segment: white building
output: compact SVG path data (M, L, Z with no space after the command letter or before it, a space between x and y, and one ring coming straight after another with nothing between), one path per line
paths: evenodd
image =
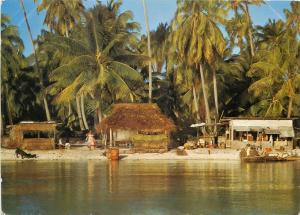
M249 144L264 147L262 148L268 147L278 149L292 149L294 145L293 140L295 136L293 125L293 120L289 119L243 119L235 118L222 120L229 123L226 123L226 130L224 139L227 147L234 148L242 148Z

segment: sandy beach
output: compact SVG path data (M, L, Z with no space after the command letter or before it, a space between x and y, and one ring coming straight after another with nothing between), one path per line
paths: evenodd
M187 150L187 156L180 156L176 154L176 150L174 149L164 153L132 153L128 154L121 150L120 151L120 156L122 160L199 160L203 159L222 160L239 160L239 151L231 149L211 149L209 155L208 149L203 149ZM65 149L48 150L44 150L28 151L32 154L37 154L38 158L33 160L92 160L108 160L103 154L105 150L101 149L90 150L86 147L79 147L81 148ZM1 148L1 161L18 160L22 160L21 158L17 158L15 154L15 150L11 149L7 149ZM23 160L31 160L25 158Z
M178 155L176 153L176 149L174 149L164 153L127 153L121 149L120 152L120 156L121 160L240 160L240 151L233 149L210 149L210 154L208 149L204 148L197 149L191 150L186 150L187 154L186 156ZM81 148L66 149L46 150L26 151L33 154L37 154L38 158L34 159L30 159L24 158L23 160L107 160L107 158L102 154L106 151L104 149L100 149L90 150L86 147L79 147ZM7 149L1 148L1 160L3 161L22 160L20 157L18 159L15 155L15 150L11 149ZM292 153L296 156L300 156L300 149L295 149Z

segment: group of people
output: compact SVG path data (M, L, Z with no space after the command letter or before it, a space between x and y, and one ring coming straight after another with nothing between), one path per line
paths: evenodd
M86 140L87 146L88 146L90 150L92 150L96 148L96 141L94 137L94 135L91 130L86 134ZM59 138L58 144L59 148L63 148L62 147L66 149L70 149L71 144L70 146L69 140L67 137L66 142L67 143L63 144L62 138Z

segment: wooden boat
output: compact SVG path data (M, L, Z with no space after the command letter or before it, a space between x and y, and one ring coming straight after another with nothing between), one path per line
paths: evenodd
M247 162L273 162L282 161L280 162L285 161L292 161L288 158L290 157L286 157L274 156L267 155L265 156L251 156L241 157L242 161Z

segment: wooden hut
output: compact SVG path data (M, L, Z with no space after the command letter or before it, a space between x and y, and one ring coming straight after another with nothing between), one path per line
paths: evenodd
M168 146L170 143L170 132L175 129L174 123L164 115L161 112L159 108L156 104L139 104L131 103L127 104L114 104L112 111L108 115L101 123L96 130L102 133L106 138L105 144L112 146L122 147L131 147L136 152L163 152L168 150Z
M28 150L40 150L55 149L55 140L54 142L55 137L56 125L58 125L54 122L20 122L20 123L13 126L10 131L9 142L7 147L12 148L20 147L20 148Z

